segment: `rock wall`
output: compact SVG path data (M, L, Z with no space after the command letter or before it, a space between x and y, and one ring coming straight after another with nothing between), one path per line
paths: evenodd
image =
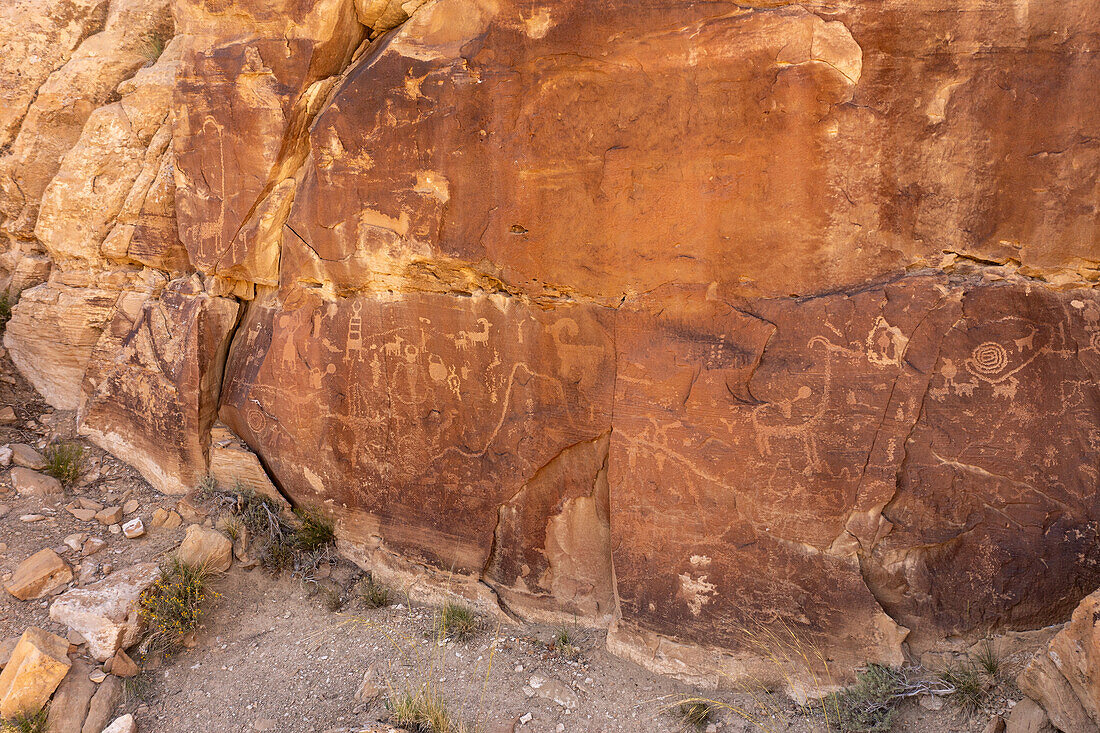
M0 62L0 266L17 304L4 341L19 368L55 406L77 410L82 432L139 468L162 492L184 493L211 467L210 431L217 416L248 444L289 499L332 512L345 553L424 600L457 593L501 616L609 627L609 648L648 667L715 687L750 677L803 692L870 662L901 663L905 651L1002 629L1028 629L1062 620L1100 581L1096 558L1100 513L1100 110L1093 98L1100 81L1100 13L1087 1L995 3L982 0L790 3L398 0L65 1L65 11L24 0L4 9L0 44L34 63Z

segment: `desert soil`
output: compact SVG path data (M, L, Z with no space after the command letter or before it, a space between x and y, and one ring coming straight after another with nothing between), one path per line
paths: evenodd
M703 691L654 675L604 651L605 632L571 628L578 652L570 659L551 647L557 628L537 625L510 626L487 622L471 640L443 643L433 631L437 609L408 603L396 589L391 607L367 609L351 590L362 571L340 560L321 582L237 567L214 581L211 601L193 647L148 665L117 714L133 712L142 732L355 731L388 718L387 699L392 692L429 683L442 693L453 711L485 733L680 731L684 726L669 710L681 699L703 695L730 707L717 713L715 727L718 731L824 731L827 726L779 696ZM84 496L109 505L134 500L147 528L156 508L174 509L179 498L157 494L134 470L83 440L87 458L82 479L58 499L20 498L11 488L8 468L0 472L0 579L8 576L24 558L45 547L52 547L89 583L107 572L162 557L181 541L184 529L150 529L143 538L128 539L95 522L79 522L63 508L73 497ZM0 407L12 405L19 420L0 427L0 445L23 442L42 450L52 440L77 440L73 413L51 409L33 391L4 355L0 362ZM949 702L932 711L914 701L904 704L894 729L899 732L982 731L994 714L1003 714L1019 695L1010 682L1027 649L1006 662L1003 679L985 710L967 715ZM0 591L0 639L19 635L31 624L64 636L66 629L48 619L48 600L22 602ZM66 547L62 539L75 532L103 538L107 548L85 559ZM365 674L380 691L375 700L355 699ZM759 728L742 720L733 707L761 717ZM30 524L19 517L37 513L47 518ZM341 595L339 608L326 587Z

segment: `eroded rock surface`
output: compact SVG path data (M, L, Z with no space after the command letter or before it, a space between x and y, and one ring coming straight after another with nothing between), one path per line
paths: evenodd
M1089 3L882 2L735 3L470 0L258 0L133 2L70 0L71 18L22 0L0 12L28 29L26 46L45 49L23 73L0 61L0 94L12 111L0 117L0 269L21 297L4 339L16 364L54 406L78 410L81 431L136 466L163 492L186 492L209 470L226 484L238 478L332 513L344 552L419 599L454 593L513 617L608 626L611 649L641 664L712 686L751 677L802 692L843 680L865 662L895 663L942 640L1059 623L1100 581L1093 553L1100 521L1100 217L1100 110L1093 98L1100 81L1100 17ZM210 432L217 416L254 452L230 451L234 438ZM806 653L831 671L806 669Z

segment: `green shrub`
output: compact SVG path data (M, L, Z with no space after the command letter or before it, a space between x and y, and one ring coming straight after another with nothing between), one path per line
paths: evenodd
M973 713L979 710L985 702L988 696L988 689L984 678L981 672L969 659L966 663L953 664L942 671L938 674L939 681L953 688L949 699L968 713Z
M34 713L22 713L18 714L12 718L0 722L0 730L4 733L47 733L47 709L43 708Z
M46 449L45 456L46 463L45 472L59 481L66 487L71 486L77 482L83 470L85 459L84 448L79 443L53 443Z
M301 526L296 531L296 542L300 550L306 552L312 552L335 543L335 529L333 521L318 511L311 509L299 509L294 512L301 522Z
M185 637L197 628L203 614L203 603L214 594L207 587L208 574L205 569L192 567L174 556L162 566L160 577L150 588L143 592L140 602L140 613L150 629L149 635L143 645L143 649L163 653L167 653L177 648Z
M426 686L415 690L406 689L392 696L387 703L394 721L398 725L419 733L467 733L469 729L449 712L442 696L435 694Z
M0 337L2 337L5 331L7 322L9 321L12 315L12 305L7 293L0 294Z

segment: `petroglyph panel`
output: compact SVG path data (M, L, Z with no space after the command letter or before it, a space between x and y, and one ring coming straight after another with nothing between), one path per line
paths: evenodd
M612 542L622 617L617 644L645 649L661 638L751 656L759 623L828 647L839 670L863 660L898 658L902 631L884 614L882 606L921 643L947 635L1051 624L1100 581L1100 568L1091 551L1097 536L1100 397L1094 341L1100 299L1090 291L1054 292L1025 285L918 274L866 289L802 299L776 299L730 304L699 292L668 288L620 312L617 327L618 377L609 469Z
M513 497L536 473L569 446L596 439L608 430L615 360L607 311L589 305L542 310L499 296L454 297L426 294L353 297L332 303L300 291L283 304L271 297L252 309L236 341L227 370L221 417L265 458L277 482L297 503L329 504L346 518L340 528L360 542L384 541L388 548L446 570L478 576L487 561L500 506ZM595 453L588 457L589 494L604 459Z
M1033 628L1061 621L1100 580L1100 561L1095 552L1100 530L1100 360L1095 341L1100 304L1096 291L1055 292L1044 288L996 285L968 290L961 298L959 316L943 337L929 387L922 400L921 415L906 444L905 461L897 469L897 494L884 512L894 527L873 552L874 581L888 610L927 637L982 631L998 627Z

